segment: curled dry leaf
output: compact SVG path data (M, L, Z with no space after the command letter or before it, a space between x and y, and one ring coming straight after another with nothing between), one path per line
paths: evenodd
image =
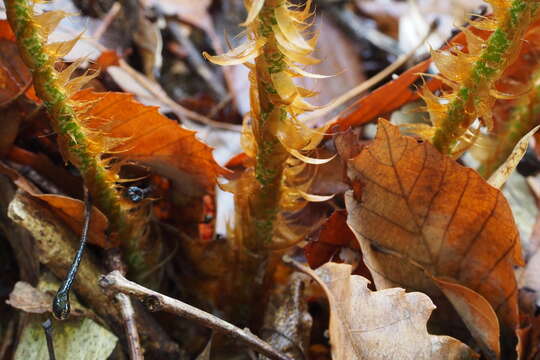
M53 297L60 285L60 281L50 273L46 273L41 276L37 288L28 283L23 281L17 282L12 290L6 303L15 308L25 312L39 314L52 312L52 305ZM71 316L80 317L87 317L99 322L100 320L93 311L83 306L79 301L75 294L71 295Z
M525 154L527 150L529 143L530 138L537 132L540 126L536 126L521 139L514 147L512 153L508 157L506 161L498 167L496 171L491 175L487 181L492 186L497 188L501 188L506 182L508 178L513 172Z
M501 336L503 351L514 351L514 332L518 324L516 281L512 266L523 264L518 234L509 205L500 191L490 186L473 170L462 166L440 153L430 144L400 134L398 128L380 119L376 140L349 163L349 176L354 185L353 189L361 188L361 194L350 190L346 195L346 204L349 215L348 223L360 242L366 264L372 272L377 288L400 286L428 293L439 307L440 289L432 278L442 278L446 281L461 285L487 300L496 313L501 324ZM490 315L466 301L460 301L465 307L449 298L473 336L490 327L478 329L477 318L490 319ZM492 344L485 342L486 337L475 336L476 340L486 348ZM497 348L490 348L489 353L497 353Z
M53 298L50 294L45 293L35 288L27 282L20 281L16 283L14 288L10 294L6 303L15 308L31 313L43 313L50 312Z
M24 191L34 198L38 199L47 204L49 209L71 229L77 236L81 235L84 219L84 203L80 200L66 196L51 194L42 194L39 189L15 170L0 162L0 174L5 174L16 184L18 188ZM107 236L106 232L108 225L108 221L105 215L98 209L94 205L92 212L88 237L88 242L103 248L111 248L120 245Z
M116 157L126 160L131 160L150 167L157 172L172 179L180 188L194 196L203 194L212 190L218 176L228 172L216 163L212 155L212 148L198 140L195 136L195 132L184 128L174 121L160 114L156 107L147 106L136 102L131 94L110 92L104 93L97 93L88 90L84 90L73 96L74 100L87 103L86 113L94 119L88 126L110 137L118 139L118 143L111 149Z
M83 227L84 217L84 202L80 200L60 195L40 194L34 194L35 197L47 203L54 214L64 221L74 233L80 236ZM113 242L107 237L106 232L108 225L108 221L105 215L97 208L93 206L91 215L90 228L88 236L89 243L105 248L111 248L120 245Z
M352 266L344 264L328 263L314 271L304 267L304 271L311 275L323 288L328 297L331 311L329 328L333 360L388 359L442 360L475 358L475 354L470 348L456 339L448 336L438 336L429 334L426 327L427 321L435 307L429 297L419 292L406 293L404 289L397 288L374 291L368 289L368 280L358 275L351 275Z

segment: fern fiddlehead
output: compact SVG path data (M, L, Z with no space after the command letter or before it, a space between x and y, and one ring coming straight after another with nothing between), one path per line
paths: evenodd
M243 144L246 152L252 159L252 165L232 189L236 196L236 218L234 236L252 251L292 244L300 239L302 232L290 225L283 214L287 211L294 211L302 207L306 199L313 200L306 192L310 181L302 181L296 175L308 164L322 164L325 160L309 158L303 152L313 150L321 138L321 133L307 128L298 118L301 113L317 108L303 99L316 94L295 85L293 78L301 76L320 78L324 76L307 72L301 66L315 64L320 61L311 56L317 40L316 34L307 39L305 35L310 26L309 20L312 16L310 0L303 5L295 5L284 0L254 0L247 3L248 17L244 25L247 29L247 42L223 55L214 56L204 55L212 62L222 65L246 64L250 70L251 124L245 124Z

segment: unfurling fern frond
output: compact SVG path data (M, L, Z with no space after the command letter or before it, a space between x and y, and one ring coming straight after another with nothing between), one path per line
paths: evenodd
M508 98L512 96L498 92L496 85L503 75L504 71L514 62L521 46L524 34L534 20L538 17L540 4L538 1L524 0L486 0L493 6L493 16L472 21L471 28L463 28L467 41L467 51L459 47L455 46L447 50L433 51L432 56L441 74L440 77L449 89L439 97L433 94L426 86L423 90L423 94L433 127L422 130L421 135L430 140L441 152L456 156L463 152L474 140L479 133L478 127L472 127L475 120L480 119L482 125L491 130L493 126L492 115L492 108L497 98ZM492 32L487 41L478 35L478 30L486 30Z
M62 19L69 15L62 11L52 11L37 15L34 11L34 2L27 0L5 0L8 19L15 33L22 58L32 73L36 93L48 111L52 127L58 135L59 147L64 159L77 167L96 205L109 218L111 234L126 248L128 265L135 278L144 273L159 260L159 248L149 252L139 251L147 235L146 226L148 217L143 208L122 197L122 190L118 184L120 179L118 174L121 164L107 153L122 140L108 137L103 133L87 126L94 118L89 110L93 103L73 100L72 96L97 73L86 74L80 77L71 77L83 60L76 61L59 73L54 66L57 60L70 52L81 36L65 42L48 43L48 37Z
M310 0L303 5L297 5L284 0L254 0L246 2L248 17L243 24L247 29L245 43L223 55L214 56L204 55L212 62L222 65L244 64L249 68L251 115L250 123L244 124L243 141L244 150L252 158L251 165L239 180L227 187L236 194L236 216L233 234L236 241L252 251L291 245L301 240L308 229L293 224L287 217L287 213L301 209L307 201L322 201L329 198L307 194L310 184L309 177L302 178L298 175L310 164L321 164L328 161L307 156L321 141L324 130L314 131L303 124L299 117L303 112L317 109L304 99L317 94L294 84L294 78L302 76L320 78L325 76L307 72L304 67L320 61L311 56L317 41L317 34L309 34L310 22L313 16Z

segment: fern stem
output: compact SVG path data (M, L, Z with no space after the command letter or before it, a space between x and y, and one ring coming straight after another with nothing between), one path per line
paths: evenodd
M436 130L432 140L434 146L444 153L451 154L456 142L467 130L476 118L482 115L482 109L489 108L493 105L494 100L490 94L494 87L495 82L500 79L504 71L512 62L519 50L523 36L537 12L538 2L525 0L514 0L504 14L498 14L504 18L499 26L489 38L486 45L473 65L469 76L460 86L451 102L448 106L445 114Z
M282 55L277 46L275 38L271 29L273 18L273 12L275 7L281 4L281 0L267 0L264 5L255 25L258 29L258 36L267 38L261 55L255 59L255 66L256 86L258 93L260 116L252 120L258 123L253 125L255 138L258 148L256 157L255 176L259 185L252 195L253 213L253 218L250 222L252 226L248 235L246 246L253 250L267 247L272 241L274 225L279 208L279 201L281 196L282 178L284 166L289 154L279 141L276 134L277 124L286 117L288 112L286 107L276 101L277 92L272 84L271 73L278 71L286 66Z
M58 136L59 148L65 160L70 162L77 167L85 183L97 206L108 218L112 235L117 237L121 244L126 247L128 267L136 274L141 273L147 270L141 255L138 251L138 239L133 236L134 232L130 222L130 216L126 207L122 205L122 197L115 183L119 176L109 169L101 158L102 154L95 149L77 109L80 105L70 99L70 95L54 66L57 59L47 47L47 39L40 30L43 25L37 22L32 2L28 0L5 0L8 21L15 33L20 54L32 73L34 86L38 97L42 100L48 112L52 128Z

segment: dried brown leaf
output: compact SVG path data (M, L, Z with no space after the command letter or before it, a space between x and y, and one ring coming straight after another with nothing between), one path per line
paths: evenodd
M348 223L360 242L366 264L370 268L378 288L383 288L399 286L428 293L439 307L440 289L432 278L440 278L466 287L484 297L495 311L501 324L501 339L505 340L506 351L513 351L514 332L518 324L516 281L512 266L523 264L518 234L509 205L500 191L487 184L474 170L464 167L447 157L442 155L430 144L400 134L398 128L381 119L376 140L349 163L349 176L354 184L353 189L361 188L361 192L349 191L345 197L349 214ZM470 320L471 306L464 308L451 301L473 335L486 329L475 328L478 324ZM489 317L482 309L472 307L478 312L477 316ZM487 338L477 336L476 340L482 343ZM489 347L490 343L483 343L484 347ZM490 348L495 354L497 349Z
M84 202L80 200L61 195L43 194L32 194L37 198L47 203L54 214L64 221L74 233L80 236L83 227L84 217ZM118 246L120 244L109 241L106 232L108 225L108 221L105 215L97 208L93 206L90 222L90 228L88 236L89 243L105 248L110 248Z
M310 266L315 269L332 259L332 258L342 247L346 247L356 241L354 235L346 224L347 213L343 210L336 210L326 221L322 226L318 239L309 242L304 248L304 253Z
M53 297L49 294L43 292L35 288L28 283L21 281L16 283L14 288L10 294L6 303L15 308L30 313L45 313L51 311Z

